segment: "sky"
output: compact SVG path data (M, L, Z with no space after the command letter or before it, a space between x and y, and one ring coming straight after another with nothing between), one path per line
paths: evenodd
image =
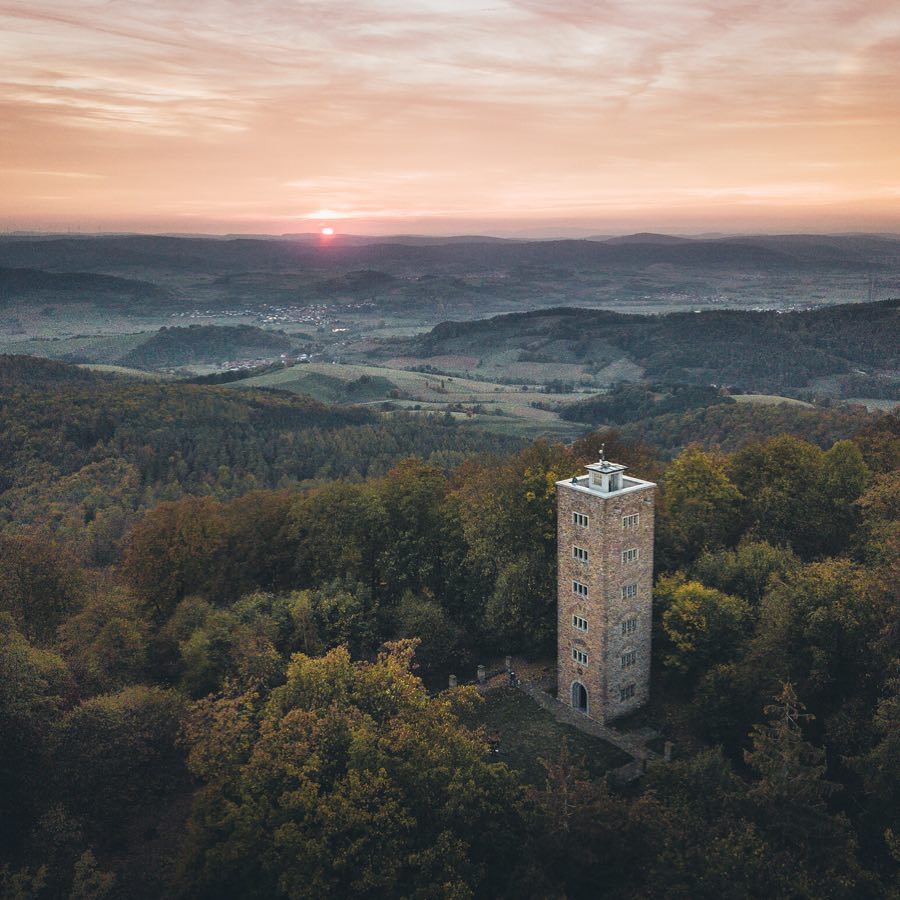
M0 229L294 234L332 226L336 232L544 234L745 231L900 231L900 4L895 0L536 0L335 0L328 2L209 0L33 0L0 4Z

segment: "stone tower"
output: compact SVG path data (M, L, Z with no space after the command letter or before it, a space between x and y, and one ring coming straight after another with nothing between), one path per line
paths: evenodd
M649 694L655 484L624 475L626 466L607 461L601 456L600 462L586 466L588 474L557 482L558 514L558 698L603 724L636 709L647 701Z

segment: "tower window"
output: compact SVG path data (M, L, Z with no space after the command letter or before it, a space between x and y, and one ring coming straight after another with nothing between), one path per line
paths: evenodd
M578 649L573 647L572 650L572 656L573 660L582 665L588 665L588 654Z
M633 698L635 693L635 684L630 684L620 689L620 702Z
M639 556L639 549L635 548L630 549L622 551L622 562L625 563L632 562L638 560Z
M632 617L625 620L621 623L621 633L623 636L633 634L637 628L637 617Z
M633 598L637 595L637 591L638 587L637 583L633 583L622 586L622 599L629 599Z
M588 550L575 546L573 546L573 558L580 561L584 562L588 562Z
M573 524L580 527L588 527L589 523L589 517L583 513L577 512L572 512L572 518Z
M636 661L636 650L631 650L621 654L621 667L624 669L635 665Z
M587 620L577 615L573 615L572 620L573 627L578 630L584 632L588 632L588 624Z
M573 580L572 585L572 589L574 593L582 597L588 597L588 587L580 582Z
M637 527L639 523L639 514L631 514L624 516L622 521L624 529L633 529Z

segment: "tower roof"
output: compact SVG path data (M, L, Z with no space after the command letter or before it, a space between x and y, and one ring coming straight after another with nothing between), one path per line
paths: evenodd
M603 474L608 474L625 471L628 467L622 464L615 463L602 459L599 462L587 465L584 467L590 471L594 471Z

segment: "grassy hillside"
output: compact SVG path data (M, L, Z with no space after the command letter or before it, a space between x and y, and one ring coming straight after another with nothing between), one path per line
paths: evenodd
M65 515L70 503L95 511L125 493L135 508L186 492L230 496L260 487L272 487L320 477L357 477L385 472L411 453L447 466L460 461L469 453L508 450L522 445L519 439L486 433L447 417L395 414L387 416L355 406L330 406L303 395L259 391L245 392L223 387L142 381L35 358L0 355L0 521L27 520L49 512L34 505L33 484L55 484L55 515Z
M562 404L563 397L533 389L522 391L521 386L393 368L357 365L311 363L277 370L230 384L236 389L269 388L307 394L323 402L388 405L397 411L442 412L502 433L536 437L547 436L559 439L571 439L584 431L584 425L561 421L556 411Z
M275 357L292 349L293 343L285 335L246 325L230 326L194 325L186 328L163 328L147 340L122 357L120 363L125 366L140 368L164 368L211 363L215 364L233 360Z
M88 272L49 272L27 268L0 268L0 307L11 306L24 301L34 300L61 304L72 303L96 303L101 305L125 307L136 302L163 302L170 293L155 284L146 281Z
M810 311L784 313L723 310L653 316L624 315L600 310L566 308L502 316L474 322L446 322L422 336L386 342L374 352L399 364L414 365L432 364L447 371L494 371L525 365L565 378L585 378L598 383L612 363L628 363L649 378L673 383L728 384L766 394L801 388L820 377L860 369L896 370L900 365L900 300L867 304L851 304Z

